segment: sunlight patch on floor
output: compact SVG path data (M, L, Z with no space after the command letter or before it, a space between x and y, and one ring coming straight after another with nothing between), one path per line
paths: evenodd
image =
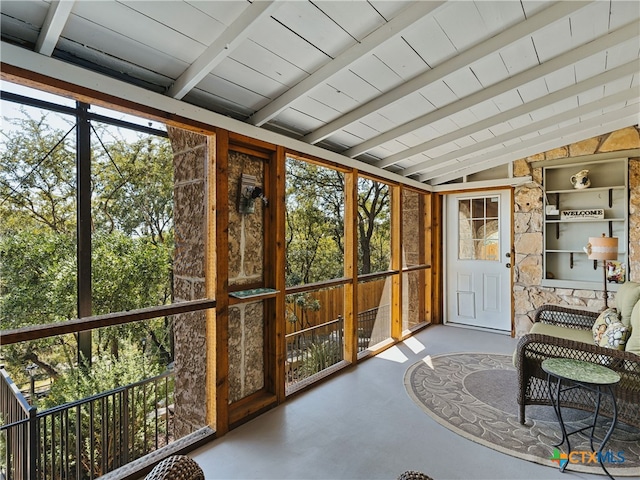
M422 351L426 348L423 343L422 343L414 337L410 337L403 341L403 344L409 348L414 354L416 354Z
M403 363L408 361L408 357L402 353L402 352L396 345L382 352L375 356L378 358L388 360L398 363Z
M431 355L426 355L428 356L424 357L422 361L429 367L432 369L434 369L434 368Z

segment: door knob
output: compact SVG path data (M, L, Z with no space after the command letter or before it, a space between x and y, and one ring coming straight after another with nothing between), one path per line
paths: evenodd
M510 258L511 257L511 253L509 252L508 252L505 254L506 258Z
M506 263L506 268L511 268L511 263Z

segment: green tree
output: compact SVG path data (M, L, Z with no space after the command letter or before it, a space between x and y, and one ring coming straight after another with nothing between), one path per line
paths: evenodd
M69 130L51 127L61 123L42 110L38 116L23 109L22 118L4 119L12 128L3 129L0 150L0 211L3 221L0 225L0 324L3 329L65 321L77 317L76 280L76 227L75 150L72 121ZM167 303L171 300L171 264L173 248L172 217L173 167L171 148L168 140L146 135L130 141L101 124L93 131L92 174L92 304L95 315ZM73 371L76 346L75 338L69 335L3 347L4 361L16 382L25 381L24 366L35 362L48 376L59 379L61 372ZM120 343L128 349L140 349L143 339L154 361L163 366L172 359L169 338L169 319L158 319L94 331L96 356L105 352L118 357Z

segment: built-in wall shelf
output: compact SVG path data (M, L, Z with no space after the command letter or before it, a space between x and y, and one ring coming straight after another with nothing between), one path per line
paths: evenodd
M628 158L623 158L603 160L594 160L582 159L573 163L565 163L558 165L548 165L543 168L544 211L544 246L543 255L544 271L542 285L547 287L602 290L604 278L603 266L602 262L597 263L594 270L594 261L589 259L583 248L588 242L588 238L602 235L618 237L619 251L617 261L626 265L625 278L628 278ZM561 219L562 212L569 210L600 210L604 212L604 218L580 218L572 220ZM581 189L573 188L570 177L583 170L589 170L590 187ZM618 288L615 283L608 283L608 289L614 291Z
M280 291L272 288L253 288L255 289L250 289L231 292L230 291L229 296L233 299L230 303L234 304L249 300L253 301L271 298L276 296L276 294Z
M581 219L571 220L549 219L545 219L546 223L560 223L564 224L581 223L594 223L617 222L625 222L628 220L625 218L605 218L601 219Z

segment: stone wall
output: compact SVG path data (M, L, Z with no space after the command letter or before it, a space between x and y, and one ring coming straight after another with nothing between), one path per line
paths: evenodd
M402 231L403 235L402 242L402 267L421 264L420 257L421 247L420 243L421 237L418 230L420 226L420 211L419 204L422 197L418 192L402 189ZM402 299L402 311L403 329L407 329L412 326L418 324L421 320L420 316L419 287L420 272L403 273Z
M264 232L265 225L263 201L255 200L255 209L254 213L240 214L238 208L238 199L241 175L246 174L256 176L257 186L264 187L265 168L265 160L236 151L230 151L228 164L229 200L229 286L253 286L263 283ZM229 402L232 403L264 388L264 301L236 305L229 308Z
M515 254L514 277L514 307L516 336L520 336L529 331L536 308L547 303L599 310L604 307L603 291L542 287L543 271L543 205L542 168L532 168L531 162L588 155L636 148L640 148L640 135L637 127L627 128L552 150L514 162L514 176L532 176L532 181L515 189L514 200L514 244ZM640 282L640 160L636 158L629 161L629 185L630 189L629 220L629 256L630 280ZM609 305L615 305L615 295L612 293Z
M207 162L207 137L175 128L167 127L174 154L174 212L175 246L173 272L174 302L201 299L205 297L205 243L206 239L205 206L207 186L206 166ZM206 332L205 313L201 311L175 315L173 319L174 334L175 396L175 434L177 439L206 425L206 389L205 385L206 363Z

